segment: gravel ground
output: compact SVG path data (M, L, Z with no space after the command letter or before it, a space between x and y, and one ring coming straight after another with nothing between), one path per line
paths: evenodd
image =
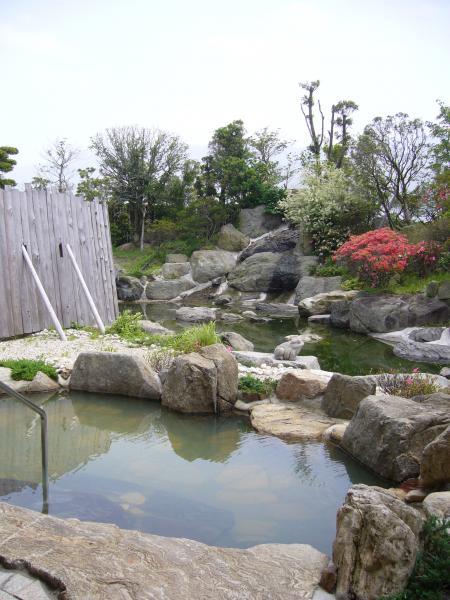
M18 339L0 342L0 359L41 359L62 370L66 369L71 370L79 353L93 351L108 351L131 354L145 358L150 353L158 346L144 347L136 347L129 344L116 335L106 335L92 338L90 333L82 330L66 329L67 342L62 342L56 332L47 330ZM293 368L288 367L263 365L259 367L249 367L239 364L239 376L251 374L260 379L279 379L283 373Z
M47 330L18 339L0 342L0 359L42 359L60 369L71 369L79 353L91 351L110 351L131 354L144 357L151 352L151 348L134 347L129 345L118 336L114 335L106 335L92 338L90 333L80 330L66 329L67 342L62 342L56 332Z

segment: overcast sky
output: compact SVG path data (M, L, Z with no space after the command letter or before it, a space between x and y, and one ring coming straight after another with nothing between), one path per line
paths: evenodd
M299 106L299 81L320 79L322 104L328 109L333 101L351 98L361 106L354 123L357 131L375 116L401 111L429 120L437 115L436 98L450 102L449 57L450 0L59 0L0 0L0 39L1 79L0 144L19 147L18 163L13 175L20 184L31 179L45 147L61 136L85 150L91 136L107 127L131 124L156 127L178 133L190 146L194 157L201 158L214 129L240 117L250 132L266 126L280 129L283 135L305 146L308 141ZM92 165L92 157L85 151L80 163Z

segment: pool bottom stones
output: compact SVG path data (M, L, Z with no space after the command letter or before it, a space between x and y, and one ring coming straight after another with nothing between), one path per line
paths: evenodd
M260 597L283 600L310 600L318 584L321 572L328 562L326 555L306 544L263 544L246 550L212 547L192 540L162 537L119 528L114 525L55 518L0 502L0 555L11 564L16 561L26 564L31 572L45 573L48 581L61 582L65 589L60 588L57 597L61 600L147 600L158 598L169 600L189 599L204 600L213 598L249 600Z

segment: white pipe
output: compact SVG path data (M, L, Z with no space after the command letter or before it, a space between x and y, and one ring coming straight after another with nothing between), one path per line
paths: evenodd
M105 333L105 327L103 322L99 314L93 299L90 293L86 283L77 263L76 259L69 244L66 244L66 246L69 256L70 257L76 273L80 281L82 287L99 329L104 336Z
M34 267L30 257L24 245L22 245L22 253L25 260L30 270L39 292L49 313L55 327L62 341L68 341L64 332L56 314L52 306L38 275Z

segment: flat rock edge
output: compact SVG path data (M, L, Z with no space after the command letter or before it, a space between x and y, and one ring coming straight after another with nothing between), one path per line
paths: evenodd
M229 600L250 600L256 597L266 597L272 600L310 600L318 585L321 573L328 562L327 556L307 544L264 544L245 549L213 547L193 540L164 537L120 528L115 525L57 518L0 502L0 563L6 567L24 569L54 588L60 600L91 600L156 599L173 600L181 598L204 600L214 597Z

